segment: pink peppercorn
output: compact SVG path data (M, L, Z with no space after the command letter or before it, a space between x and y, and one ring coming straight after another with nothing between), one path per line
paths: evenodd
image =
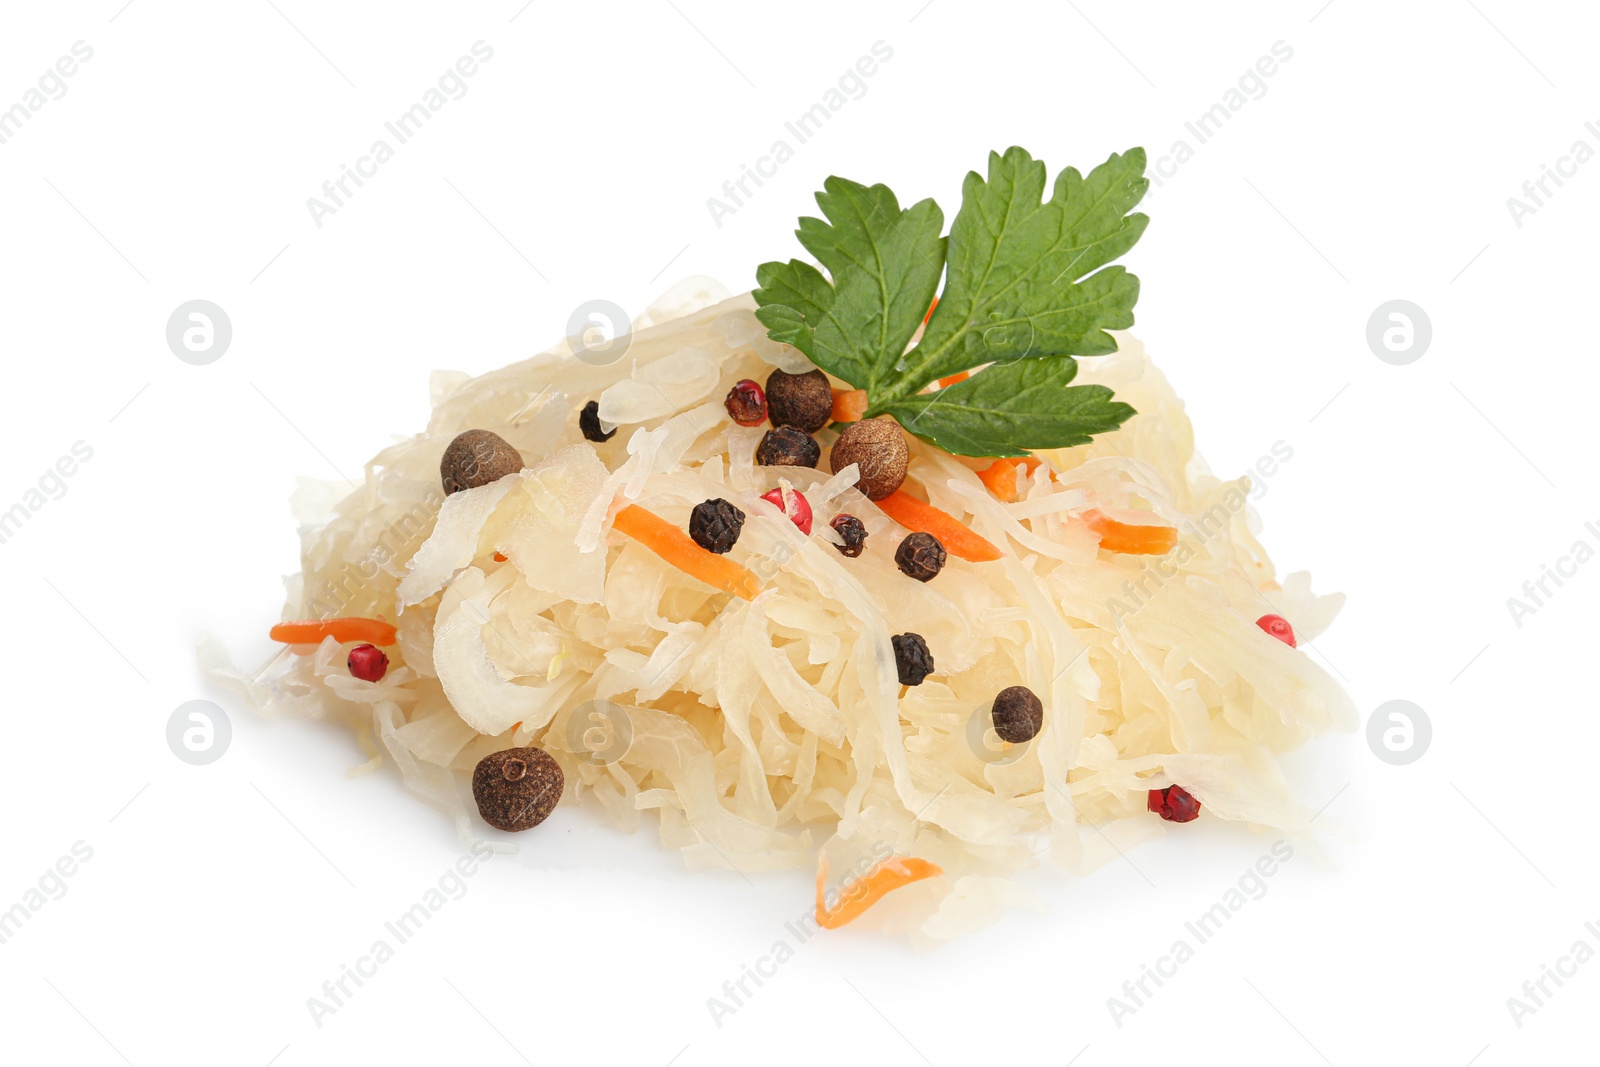
M1283 616L1275 614L1266 614L1256 621L1256 625L1268 634L1293 648L1297 647L1297 642L1292 626Z
M767 402L765 393L759 384L749 379L744 379L737 382L728 393L724 404L733 421L742 426L751 427L759 425L767 420Z
M385 676L389 663L388 657L373 644L361 644L351 649L347 661L349 672L353 677L370 682L377 682Z
M798 491L790 490L787 495L789 499L788 506L785 506L784 491L780 487L763 494L762 499L771 503L787 514L803 534L809 535L812 530L812 511L806 498Z
M1163 790L1148 790L1147 809L1159 815L1164 820L1181 823L1186 823L1197 818L1201 808L1201 803L1182 787L1174 785Z

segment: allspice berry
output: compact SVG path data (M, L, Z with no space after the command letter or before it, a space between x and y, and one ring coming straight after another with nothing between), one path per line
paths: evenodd
M764 434L756 450L755 460L758 465L769 466L797 466L815 468L820 459L820 446L810 434L790 426L776 426Z
M480 814L486 823L500 830L514 832L530 829L545 820L560 800L564 786L564 775L558 763L549 755L537 747L504 749L484 757L476 766L472 780L472 789Z
M524 465L519 452L499 435L487 430L473 428L455 437L443 453L440 466L442 486L447 496L456 492L489 484L507 475L521 471Z
M935 536L924 532L913 532L903 539L895 553L895 562L903 573L922 582L928 582L940 572L945 564L947 556L945 548Z
M835 475L851 463L858 464L860 474L857 486L870 500L880 500L899 489L906 476L910 455L904 432L892 418L886 416L853 423L842 430L830 453L830 466Z
M997 735L1004 741L1012 743L1024 743L1036 736L1042 727L1043 709L1040 699L1026 686L1012 686L1001 691L994 700L991 712L992 723Z
M826 375L820 369L796 375L775 369L769 376L765 386L768 416L774 426L791 426L810 433L822 428L831 419L833 404L832 388Z

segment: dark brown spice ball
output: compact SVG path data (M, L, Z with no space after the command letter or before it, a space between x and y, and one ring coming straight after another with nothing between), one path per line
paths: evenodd
M500 478L524 469L522 458L517 450L497 434L487 430L473 429L464 432L455 437L443 453L440 466L442 486L446 495L492 483Z
M615 427L609 431L604 431L600 423L598 412L598 402L592 399L580 410L579 421L580 430L586 440L597 443L603 443L616 435L617 431Z
M863 551L868 532L859 518L848 514L839 514L829 524L840 536L844 543L835 546L842 555L852 558L859 557Z
M994 700L991 713L994 729L1002 740L1012 743L1022 743L1030 740L1037 735L1042 726L1043 708L1041 701L1031 690L1024 686L1012 686L1001 691Z
M935 670L933 659L923 637L915 632L891 636L891 642L895 656L897 673L900 684L910 686L920 685Z
M767 431L758 445L755 456L758 465L775 466L798 466L815 468L820 460L820 446L808 433L790 426L780 426Z
M880 500L899 489L906 476L910 455L904 432L892 418L880 417L853 423L842 430L830 453L830 467L835 474L852 463L858 464L860 473L857 486L870 500Z
M739 538L746 515L734 505L721 498L714 498L698 504L692 509L688 528L691 538L701 547L711 552L721 554L730 550Z
M928 582L939 573L945 564L947 556L945 548L935 536L924 532L914 532L903 539L895 553L896 564L903 573L922 582Z
M558 763L538 747L504 749L484 757L473 772L472 789L481 817L490 825L503 831L514 832L530 829L545 820L560 800L564 785L564 775Z
M822 428L831 418L833 403L832 389L827 377L822 371L816 370L796 375L775 369L769 376L765 390L769 418L774 426L791 426L810 433Z

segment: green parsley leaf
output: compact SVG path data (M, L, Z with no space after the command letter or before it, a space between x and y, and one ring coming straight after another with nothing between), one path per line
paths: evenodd
M1089 443L1091 435L1114 430L1135 413L1129 405L1112 400L1112 390L1100 385L1069 386L1077 371L1077 360L1067 357L1055 359L1019 359L990 365L966 380L932 393L907 397L883 406L905 429L956 455L1016 457L1035 449L1066 447Z
M962 206L951 228L947 284L925 334L889 393L873 398L879 404L913 394L933 381L987 362L1017 358L1106 354L1116 350L1115 340L1103 331L1131 327L1139 280L1120 267L1101 268L1133 247L1148 225L1148 216L1126 214L1146 193L1145 152L1138 148L1111 157L1085 177L1070 166L1058 176L1050 200L1040 203L1048 172L1023 149L1012 147L1003 156L991 152L987 182L973 171L964 182Z
M758 287L753 295L760 306L756 313L759 321L768 327L768 334L774 340L792 345L821 366L839 366L834 375L852 381L856 375L848 372L843 365L855 358L852 351L830 352L822 357L818 356L815 334L819 324L826 320L834 300L834 286L814 267L797 259L786 263L774 262L763 264L757 269Z
M832 274L832 286L816 269L800 261L764 264L758 269L757 314L774 339L793 344L825 370L870 393L885 389L902 354L928 309L944 266L943 213L930 198L902 211L892 191L882 184L868 187L844 178L830 177L816 198L827 220L804 216L796 233L802 243Z
M902 210L889 188L830 177L816 199L826 219L803 217L796 235L829 274L799 260L765 263L758 269L757 316L773 339L795 346L820 367L868 394L868 417L888 413L908 430L960 455L1017 456L1032 448L1067 447L1113 429L1135 413L1100 386L1069 386L1078 369L1072 356L1108 354L1117 348L1108 330L1131 327L1140 282L1113 261L1134 245L1149 222L1143 214L1129 214L1148 188L1143 149L1112 156L1086 177L1070 167L1058 175L1049 200L1043 200L1048 172L1026 152L1014 146L1003 155L991 153L987 178L970 172L949 238L940 236L944 215L931 199ZM990 364L982 373L937 394L918 394L937 379ZM946 285L920 344L905 351L947 270Z

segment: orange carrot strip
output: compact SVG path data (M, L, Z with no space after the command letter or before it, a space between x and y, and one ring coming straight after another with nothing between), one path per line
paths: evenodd
M946 388L966 380L970 377L972 372L969 370L964 370L953 375L939 379L938 384L939 388Z
M1101 548L1109 551L1128 554L1164 555L1176 546L1179 532L1176 528L1160 524L1127 523L1114 519L1097 509L1091 509L1082 513L1081 517L1091 531L1099 535Z
M833 389L833 398L832 421L846 423L860 421L868 408L868 399L866 391L861 389L847 390Z
M901 489L876 502L881 509L903 527L914 532L926 532L936 537L948 552L972 562L984 562L1001 559L1001 552L996 546L944 511L911 496Z
M396 640L396 627L381 620L358 617L324 619L279 623L271 628L269 635L272 640L288 644L319 644L325 637L332 636L340 643L365 642L380 646L393 646Z
M629 505L618 512L613 523L614 529L636 540L667 562L706 583L742 599L751 600L760 592L759 582L752 572L732 560L704 549L694 542L685 531L638 505Z
M928 861L914 857L892 857L881 864L870 874L842 889L838 905L830 911L825 905L825 888L828 865L826 854L821 854L819 862L816 891L815 918L820 927L835 930L856 919L890 891L921 880L943 874L942 868Z
M1019 497L1019 480L1016 470L1018 466L1024 467L1030 476L1043 462L1034 455L1020 458L1003 458L995 460L989 467L977 472L978 476L997 498L1006 502L1013 502ZM1050 476L1051 481L1056 481L1055 474L1052 470Z
M500 552L494 552L492 557L495 562L504 562L508 561L508 557Z
M939 303L939 298L934 296L927 312L924 317L923 324L926 325Z
M1001 458L994 461L989 467L977 472L979 478L996 498L1004 502L1012 502L1017 499L1018 491L1017 460L1009 458Z

